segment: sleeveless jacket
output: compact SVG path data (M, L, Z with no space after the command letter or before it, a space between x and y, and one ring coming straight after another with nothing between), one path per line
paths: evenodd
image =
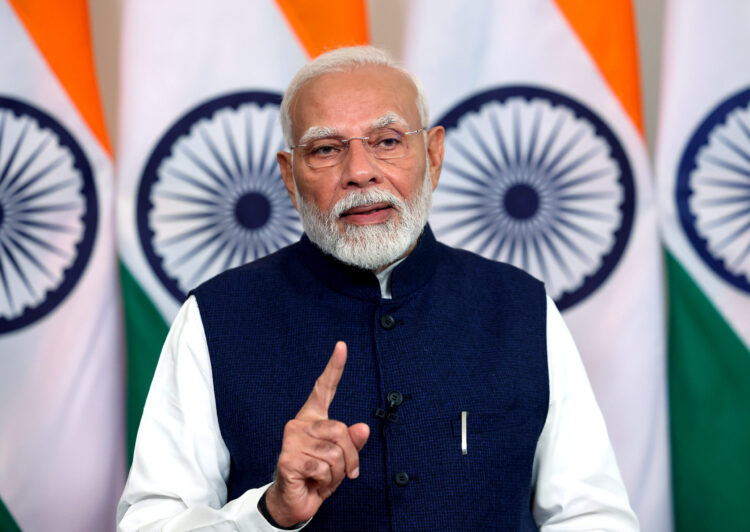
M439 244L428 226L414 251L391 272L392 300L381 299L378 281L371 272L349 267L322 253L307 237L269 256L217 276L195 290L209 348L220 431L232 457L227 496L231 500L272 480L285 423L296 415L325 366L337 339L347 342L348 361L328 415L347 424L367 422L372 434L360 454L360 477L355 480L346 479L323 505L305 530L537 530L530 512L532 466L537 441L547 417L549 391L546 346L546 301L543 285L520 270ZM462 455L461 412L466 410L467 452Z

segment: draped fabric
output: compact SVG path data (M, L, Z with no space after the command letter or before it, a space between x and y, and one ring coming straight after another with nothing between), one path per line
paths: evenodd
M281 179L274 155L284 147L278 118L281 95L291 78L307 59L339 45L365 44L368 40L364 2L339 0L326 3L335 16L326 16L316 1L253 1L232 0L214 3L209 10L203 2L133 0L124 5L118 160L118 231L128 350L128 429L130 452L158 355L170 324L189 290L227 268L246 263L296 241L303 231Z
M750 5L743 2L699 2L669 2L666 13L661 108L656 166L669 287L669 384L676 526L681 531L750 529L750 518L745 508L750 492L750 481L745 473L750 469L750 429L747 420L750 413L750 211L750 70L750 36L746 30L750 15Z
M655 200L642 127L633 7L629 0L606 2L492 0L460 3L412 1L406 34L405 53L407 66L422 80L431 106L432 123L446 127L445 161L430 221L439 240L522 268L544 282L574 336L603 414L631 502L645 531L661 532L672 528L667 420L663 280Z
M112 162L94 74L87 5L84 0L63 3L43 0L34 2L13 1L0 3L0 287L0 523L2 530L47 531L111 530L116 505L124 480L124 439L122 419L122 339L116 268Z

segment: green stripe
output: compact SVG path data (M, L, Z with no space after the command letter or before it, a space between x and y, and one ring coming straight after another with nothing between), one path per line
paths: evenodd
M144 404L162 346L168 331L168 326L157 309L124 264L120 261L120 276L125 315L127 354L127 424L128 464L132 462L134 443Z
M14 520L12 516L3 502L0 498L0 532L20 532L20 529Z
M678 262L667 253L667 272L669 280L669 388L675 516L675 527L678 532L750 530L750 513L747 508L750 500L750 352Z

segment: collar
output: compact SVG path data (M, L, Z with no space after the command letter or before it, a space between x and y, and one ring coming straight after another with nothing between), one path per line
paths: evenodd
M392 299L392 295L390 285L390 280L392 271L406 258L403 257L391 264L381 271L375 273L376 276L380 285L381 295L381 299Z
M322 283L334 290L359 299L377 301L381 299L380 285L375 274L371 271L347 265L326 254L310 241L307 235L303 235L297 245L298 253L302 261ZM391 292L393 299L401 298L417 290L429 281L435 272L439 257L439 247L428 224L424 230L414 250L396 266L391 274Z

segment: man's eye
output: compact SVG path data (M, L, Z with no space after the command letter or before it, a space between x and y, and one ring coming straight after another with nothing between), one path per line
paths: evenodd
M376 140L374 144L374 148L381 150L391 150L397 148L401 144L401 140L398 136L394 134L394 135L385 136Z
M342 148L338 145L334 143L324 143L322 144L317 144L311 147L310 150L309 155L313 157L326 158L335 156Z

